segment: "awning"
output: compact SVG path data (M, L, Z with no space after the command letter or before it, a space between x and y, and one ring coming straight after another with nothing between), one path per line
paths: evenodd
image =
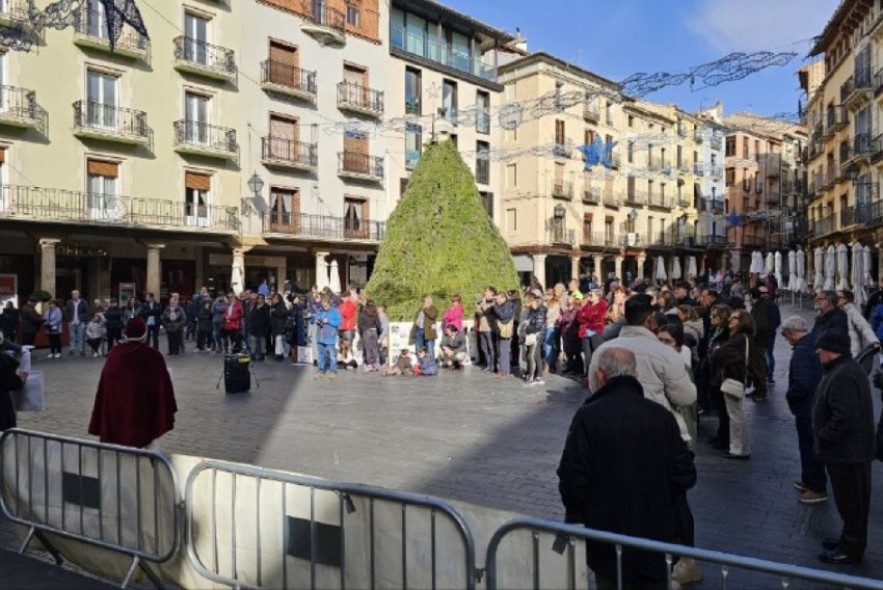
M514 265L517 272L534 272L534 266L532 257L525 255L517 255L513 257Z

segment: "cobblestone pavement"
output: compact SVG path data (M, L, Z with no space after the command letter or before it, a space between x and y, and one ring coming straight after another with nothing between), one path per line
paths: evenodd
M573 381L551 375L544 387L528 387L515 380L495 380L471 366L462 372L445 372L436 378L384 378L377 374L341 373L336 381L315 380L313 368L269 361L254 368L261 385L249 394L231 396L216 388L222 369L221 355L189 353L168 359L180 407L175 430L160 441L164 450L291 470L328 478L377 485L554 519L563 518L555 472L569 422L586 395ZM822 567L816 558L822 538L839 533L839 519L832 501L812 507L800 506L791 482L800 477L795 428L784 399L790 346L778 336L775 390L767 404L747 403L753 450L751 462L731 462L702 442L697 449L698 483L689 496L696 519L697 546L812 567ZM33 368L45 371L47 408L44 412L21 414L20 427L85 438L95 389L103 360L88 358L44 359L42 353ZM840 570L859 575L883 577L883 501L872 501L870 544L865 564ZM707 417L700 425L701 441L712 433L717 419ZM809 312L782 305L783 318L797 311L810 318ZM883 480L883 468L875 463L874 474L878 488Z

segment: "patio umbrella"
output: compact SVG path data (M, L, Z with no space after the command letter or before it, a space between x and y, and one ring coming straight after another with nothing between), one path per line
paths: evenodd
M844 244L842 243L837 246L837 270L838 274L837 289L849 289L849 284L848 280L849 274L849 248Z
M835 287L836 261L836 246L830 245L827 250L825 260L825 276L823 288L825 290L833 290Z
M765 258L764 262L764 266L763 273L768 274L773 273L774 269L774 256L772 252L768 252Z
M655 279L665 282L667 278L665 267L665 262L663 256L658 256L656 260L656 266L654 275Z
M678 256L673 257L671 272L671 276L672 280L678 280L682 278L682 271L680 259Z
M805 281L806 265L806 259L805 254L802 248L798 248L795 256L796 262L797 284L797 291L799 292L805 290L807 286Z
M814 288L819 289L822 285L824 281L823 274L825 265L823 259L824 259L823 248L817 247L814 252Z
M687 260L687 276L694 278L698 276L697 267L697 262L695 256L690 256Z
M733 272L739 272L741 269L741 254L739 250L733 250L731 253L731 268Z
M795 271L796 267L796 255L795 251L791 250L788 254L788 265L789 279L787 289L792 292L796 292L798 289L798 282L797 275Z
M864 270L863 284L866 289L873 286L874 282L871 272L872 270L872 255L870 246L864 246L863 251L863 272Z
M781 285L782 283L782 257L781 252L776 251L774 255L774 275L778 284Z
M852 254L852 272L851 279L853 287L855 300L854 301L857 306L862 306L866 300L864 286L864 248L859 242L853 243Z
M754 274L759 274L763 272L763 260L762 255L756 251L751 253L751 262L749 268L749 273Z
M341 290L341 283L339 269L337 260L332 260L330 267L329 286L333 293L338 294Z

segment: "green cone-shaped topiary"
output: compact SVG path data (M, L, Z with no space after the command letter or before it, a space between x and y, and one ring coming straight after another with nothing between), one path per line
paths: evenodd
M432 295L441 313L454 295L461 295L468 316L486 286L492 285L499 289L516 289L519 282L508 247L484 209L472 174L451 142L446 140L427 147L411 177L406 191L388 220L385 236L381 243L373 272L366 289L372 299L387 306L387 314L392 321L413 320L426 294Z

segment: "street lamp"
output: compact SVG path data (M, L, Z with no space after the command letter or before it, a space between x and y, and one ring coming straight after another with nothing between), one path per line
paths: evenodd
M254 197L260 197L261 192L264 186L264 182L259 175L255 172L250 178L247 183L247 185L252 192Z
M633 208L627 213L627 219L631 222L632 222L636 219L638 215L637 211Z
M554 211L554 217L557 219L563 219L565 215L565 208L561 205L559 204L554 207L553 213Z
M852 184L855 185L858 179L860 171L859 167L856 163L852 163L846 170L847 177L851 180Z

